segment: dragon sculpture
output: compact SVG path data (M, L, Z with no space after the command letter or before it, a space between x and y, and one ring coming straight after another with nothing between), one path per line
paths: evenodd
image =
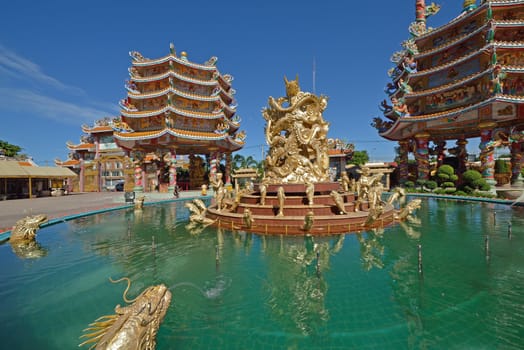
M420 208L421 203L421 199L414 199L407 203L405 207L401 208L398 212L396 212L394 216L395 220L401 221L406 220L410 221L415 219L410 215L414 212L413 211L419 208Z
M205 216L207 209L203 201L197 198L191 202L187 202L183 205L190 210L190 214L189 219L191 223L196 224L201 224L205 226L208 226L214 223L216 220L209 219Z
M128 284L123 294L124 301L131 305L123 306L117 305L115 308L115 314L103 316L99 318L89 325L84 331L85 333L80 338L88 338L78 346L92 344L91 349L131 349L150 350L155 349L156 343L156 337L160 324L163 320L166 314L171 301L172 295L166 286L162 284L149 287L134 299L130 301L126 296L131 283L129 278L125 277L116 281L110 280L113 284L126 280Z
M270 183L289 183L320 182L329 180L329 165L327 132L330 124L323 119L322 114L327 105L328 98L301 91L299 86L298 77L294 80L290 81L285 78L286 90L286 97L269 98L268 107L263 109L262 113L266 122L265 137L270 149L266 158L266 177Z
M40 215L28 216L17 221L11 232L10 239L11 245L16 244L22 244L32 242L34 242L36 238L36 233L37 231L43 223L47 222L47 216L44 214L38 214Z

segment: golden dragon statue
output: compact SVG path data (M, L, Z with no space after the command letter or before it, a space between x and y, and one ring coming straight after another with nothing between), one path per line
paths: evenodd
M162 284L149 287L145 290L133 300L128 300L126 295L130 287L130 279L125 277L115 281L110 278L111 283L116 283L126 280L128 284L123 294L124 301L131 305L125 306L116 305L115 310L115 314L103 316L99 318L89 325L84 331L85 333L80 338L88 338L78 346L92 344L90 349L115 349L128 350L130 349L149 350L155 349L156 343L156 337L160 324L163 320L166 314L171 301L172 295L168 288Z
M36 237L36 233L42 224L48 221L46 214L38 214L40 215L28 216L17 221L12 230L10 236L10 243L12 244L27 243L35 241Z

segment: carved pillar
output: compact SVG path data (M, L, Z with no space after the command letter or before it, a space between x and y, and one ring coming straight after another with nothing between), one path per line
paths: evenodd
M170 155L169 174L169 183L168 190L169 192L173 192L177 183L177 176L176 167L177 163L176 156L176 150L174 149L170 151Z
M80 169L79 190L80 192L84 192L85 190L84 185L85 187L85 163L84 159L80 159Z
M512 174L511 179L511 184L516 184L519 179L524 160L523 154L524 152L524 142L511 142L511 170Z
M403 141L399 141L399 166L400 178L401 182L405 181L408 179L409 173L408 158L409 148L409 141L405 140L401 140Z
M494 179L494 148L492 139L492 135L493 129L496 125L495 123L489 122L479 124L479 129L481 130L480 139L481 141L479 145L480 153L481 168L483 177L492 186L496 184L496 182Z
M231 183L231 179L230 181L232 162L232 157L231 153L226 153L225 160L226 160L225 169L225 183L226 185L230 185Z
M134 176L135 176L134 180L135 184L133 191L138 192L144 192L144 181L143 183L144 176L144 172L140 162L136 162L135 165Z
M213 152L212 154L211 152L210 169L209 179L211 179L215 180L216 178L217 169L218 165L218 152Z
M457 174L459 177L459 179L462 179L462 175L467 169L467 158L468 156L466 146L469 142L465 139L460 139L456 141L457 149L457 155L458 165Z
M428 143L430 135L426 133L415 134L416 145L416 149L415 156L417 163L417 179L422 180L428 180L430 171L429 166L429 156Z

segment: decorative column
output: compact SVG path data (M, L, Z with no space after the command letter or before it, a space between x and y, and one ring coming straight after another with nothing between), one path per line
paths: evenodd
M176 156L176 150L174 149L170 151L169 176L169 183L168 190L171 194L174 190L177 184L177 172L176 167L177 163Z
M409 175L408 155L409 151L409 141L407 140L401 140L403 141L399 141L399 165L400 179L401 183L407 180Z
M520 141L519 139L515 141L511 142L511 149L510 147L511 155L511 170L512 174L511 179L511 185L515 184L519 181L519 177L521 173L521 170L523 166L524 159L523 155L524 151L524 140Z
M427 133L420 133L415 135L416 147L415 158L417 162L417 180L428 180L430 171L429 166L429 155L428 144L430 135Z
M231 176L232 157L232 156L230 152L228 153L226 153L225 158L226 162L225 167L225 184L230 186L231 182L230 178Z
M457 149L457 155L458 165L457 174L459 177L459 179L462 179L462 175L467 169L467 158L468 156L466 146L469 142L465 139L460 139L456 141Z
M216 179L217 167L218 156L218 152L214 152L211 154L210 167L210 171L209 178L214 180Z
M80 175L79 184L79 190L80 192L84 192L85 190L84 185L85 187L85 163L84 159L80 159L80 172L79 177Z
M492 135L493 129L496 125L496 123L490 122L487 122L479 124L479 129L481 130L480 139L481 141L479 145L480 153L481 168L483 177L492 187L496 184L494 177L494 147L492 139Z
M143 183L144 173L140 161L135 161L134 177L134 181L135 185L133 189L133 191L141 193L142 192L144 192L144 181Z

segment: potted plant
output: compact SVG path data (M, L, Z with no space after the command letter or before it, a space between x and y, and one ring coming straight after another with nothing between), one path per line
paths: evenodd
M505 159L500 158L495 161L494 177L497 183L497 186L501 186L509 183L511 178L511 173L508 165Z

